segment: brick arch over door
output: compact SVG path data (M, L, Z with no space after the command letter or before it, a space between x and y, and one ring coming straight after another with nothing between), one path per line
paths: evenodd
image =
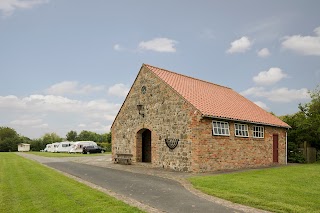
M138 162L142 162L151 163L152 159L152 145L151 136L152 134L150 130L145 128L144 128L140 130L139 130L136 135L136 161Z

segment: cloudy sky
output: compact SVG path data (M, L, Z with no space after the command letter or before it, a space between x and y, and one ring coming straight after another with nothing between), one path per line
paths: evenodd
M196 1L164 0L160 1L140 0L122 0L116 1L94 0L0 0L0 126L8 126L16 129L21 134L35 139L48 132L55 132L64 137L69 130L88 130L100 133L108 132L113 121L142 64L145 63L215 83L230 87L265 109L280 115L295 113L299 103L304 103L310 100L308 90L315 89L320 82L320 1L316 0L300 1L295 0L243 1L225 1L203 0Z

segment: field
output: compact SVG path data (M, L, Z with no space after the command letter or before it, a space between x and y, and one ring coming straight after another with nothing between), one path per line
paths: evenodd
M88 154L76 153L78 154L61 153L44 152L26 152L28 153L41 156L46 157L85 157L92 156L90 157L95 156L102 156L106 154L108 154L111 152L102 153Z
M238 203L275 212L301 212L305 213L316 212L320 212L320 164L304 164L306 165L301 165L281 167L243 172L210 176L195 177L189 178L194 187L208 194Z
M0 153L0 212L12 213L19 212L100 212L142 212L138 209L130 206L116 199L67 177L53 170L35 162L24 158L12 153Z

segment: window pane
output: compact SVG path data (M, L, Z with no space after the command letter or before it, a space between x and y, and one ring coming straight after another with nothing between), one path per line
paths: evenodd
M214 135L229 135L229 127L227 122L214 121L212 122L213 124L213 129Z
M235 127L235 134L236 136L247 137L249 136L248 131L248 125L244 124L237 124L236 122Z

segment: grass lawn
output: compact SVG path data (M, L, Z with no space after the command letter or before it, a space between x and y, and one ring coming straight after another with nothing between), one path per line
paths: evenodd
M95 156L102 156L106 154L110 154L112 152L100 153L88 154L84 154L76 153L78 154L61 153L44 152L37 152L33 151L35 152L26 152L28 153L37 155L45 157L85 157L92 156L90 157Z
M19 156L13 153L0 153L0 212L12 213L21 212L96 212L141 212L138 208L132 207L101 192L93 189L61 174L51 169L32 161Z
M320 164L307 164L303 165L280 167L267 169L255 170L230 174L225 174L210 176L195 177L189 178L194 187L208 194L238 203L275 212L302 212L307 213L316 212L320 212Z

